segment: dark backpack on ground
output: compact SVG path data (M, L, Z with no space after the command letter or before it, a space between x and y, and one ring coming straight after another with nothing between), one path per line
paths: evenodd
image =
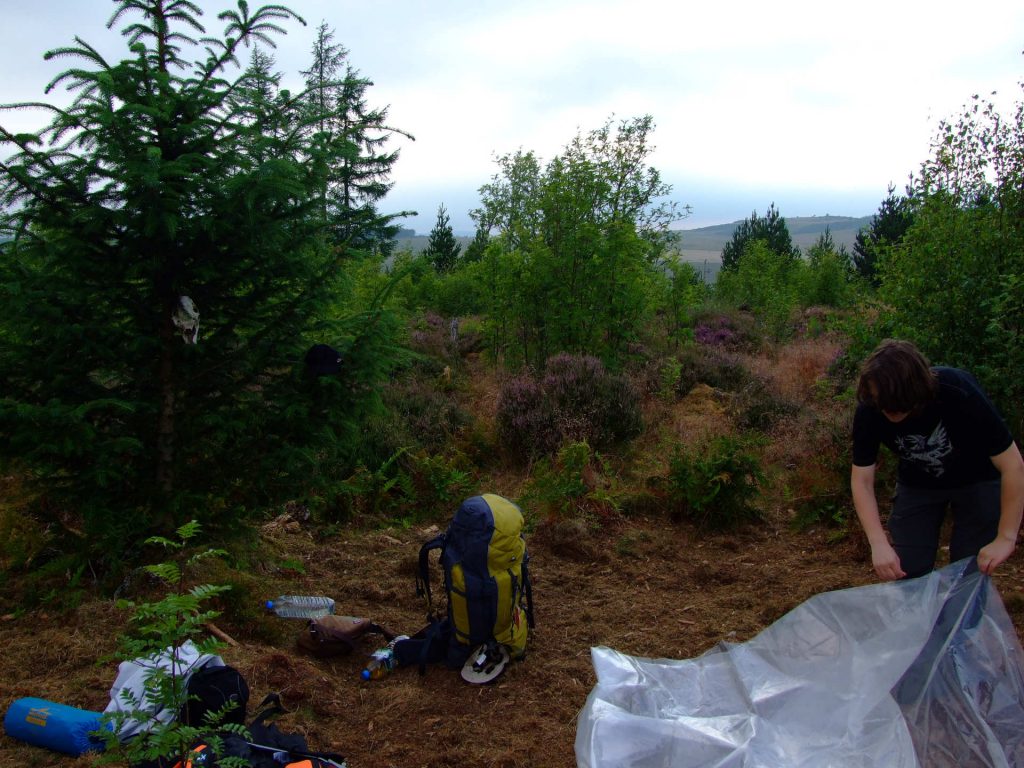
M524 519L519 508L509 500L492 493L467 498L460 506L445 532L423 545L420 551L416 593L427 597L429 625L409 641L400 641L395 648L397 661L417 655L421 664L443 658L451 667L461 667L477 647L493 641L504 645L513 659L525 656L529 628L534 626L531 588L528 573L528 556L522 531ZM447 615L443 618L435 615L431 598L429 564L430 551L439 550L447 600Z
M269 721L271 717L285 712L277 694L269 694L261 704L261 710L248 726L251 739L247 741L236 735L224 736L224 755L245 757L253 768L279 768L291 766L295 768L346 768L345 759L342 755L320 751L311 751L304 736L298 733L286 733L280 730L276 724Z
M229 723L244 724L246 720L249 695L248 685L238 670L229 665L217 665L207 664L191 674L186 684L187 700L182 706L177 720L192 727L203 728L207 723L207 715L223 714L214 726ZM229 703L235 704L229 709L224 709Z
M232 733L220 733L217 740L205 739L195 744L196 759L190 760L184 767L177 761L170 762L160 759L136 765L132 768L198 768L217 765L220 759L228 757L244 758L252 768L346 768L345 757L334 753L310 751L306 739L299 733L286 733L280 730L277 725L267 721L274 715L285 712L277 694L269 694L261 704L261 710L247 727L251 739ZM213 748L218 740L220 749Z

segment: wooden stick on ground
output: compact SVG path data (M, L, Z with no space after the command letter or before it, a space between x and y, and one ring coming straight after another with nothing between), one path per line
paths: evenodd
M233 646L238 646L239 643L218 627L211 622L206 622L205 626L210 632L212 634L219 639Z

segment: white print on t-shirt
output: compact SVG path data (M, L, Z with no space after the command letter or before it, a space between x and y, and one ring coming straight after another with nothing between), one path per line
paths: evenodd
M901 457L919 466L924 470L935 477L940 477L946 472L941 460L952 453L953 448L944 427L941 421L931 435L927 438L923 435L915 435L897 436L896 441L896 446Z

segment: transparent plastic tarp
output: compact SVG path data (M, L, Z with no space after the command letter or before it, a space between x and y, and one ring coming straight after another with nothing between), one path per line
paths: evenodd
M694 660L659 660L631 657L601 646L591 650L598 681L579 717L575 750L579 768L818 768L1003 767L1024 765L1024 655L1008 615L990 579L977 571L974 557L917 579L830 592L815 596L745 643L724 643Z

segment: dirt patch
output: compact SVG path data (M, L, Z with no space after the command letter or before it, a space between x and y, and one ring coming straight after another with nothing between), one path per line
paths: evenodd
M604 645L630 655L676 659L693 658L723 641L744 642L813 595L875 582L863 538L858 532L837 541L834 528L793 529L794 504L803 493L820 496L822 482L846 499L845 477L827 474L843 459L827 453L847 439L833 405L825 401L819 410L782 423L763 455L778 476L777 488L765 488L764 519L735 532L709 533L655 514L618 514L575 520L539 520L527 509L537 623L524 661L512 664L492 686L470 686L454 671L434 666L421 678L415 669L400 669L381 681L361 681L362 654L322 661L301 655L294 646L303 623L264 615L261 602L282 593L325 594L335 597L338 613L366 617L408 634L425 624L425 604L414 592L418 548L448 521L440 519L409 528L382 528L367 520L329 534L296 517L281 517L254 533L256 541L234 555L233 568L208 572L205 581L232 584L216 624L239 644L226 647L222 656L241 671L251 687L253 708L267 693L278 692L291 712L281 720L282 729L303 732L312 747L346 754L351 768L568 768L575 765L576 719L595 683L589 649ZM0 618L0 704L5 710L16 697L33 696L92 710L105 707L117 667L112 655L127 616L107 600L89 599L68 613L37 609ZM696 446L709 437L732 431L728 394L699 384L680 403L652 399L644 405L648 431L630 446L631 456L619 480L641 482L662 473L673 445ZM825 341L803 342L771 359L751 359L748 365L782 396L812 406L819 377L836 350ZM76 768L92 765L14 741L0 735L0 765ZM1024 623L1024 555L1017 553L994 577L1020 636ZM497 382L485 380L467 388L468 407L491 429ZM527 478L519 468L494 469L482 489L518 498ZM791 468L807 465L811 474L802 480Z
M813 594L874 582L863 548L853 542L829 543L826 530L795 534L781 521L770 521L737 533L708 535L655 517L624 518L586 536L590 557L565 550L565 543L542 527L529 540L538 621L525 661L513 664L494 685L474 687L463 682L457 672L434 666L421 678L415 669L401 669L383 680L367 683L358 677L364 660L360 655L320 661L297 653L293 641L302 624L253 613L247 621L225 614L217 624L240 643L222 654L249 680L254 704L269 692L279 692L291 711L281 726L304 733L312 746L346 754L352 768L431 767L462 765L508 768L573 766L576 718L595 682L589 656L591 646L605 645L631 655L680 659L694 657L722 641L745 641ZM294 569L287 575L267 564L265 576L253 577L250 598L273 596L280 591L319 592L335 596L339 613L369 617L398 631L414 631L424 623L424 605L415 595L412 574L419 545L433 531L422 529L350 532L318 544L310 529L273 530L273 547L288 552ZM0 705L30 695L98 711L106 705L117 664L103 658L111 653L125 616L106 601L89 601L64 617L37 610L0 623L0 640L4 648ZM82 766L90 764L18 743L4 736L0 741L0 763L5 765ZM1003 567L995 580L1019 629L1024 623L1024 564L1019 554Z

